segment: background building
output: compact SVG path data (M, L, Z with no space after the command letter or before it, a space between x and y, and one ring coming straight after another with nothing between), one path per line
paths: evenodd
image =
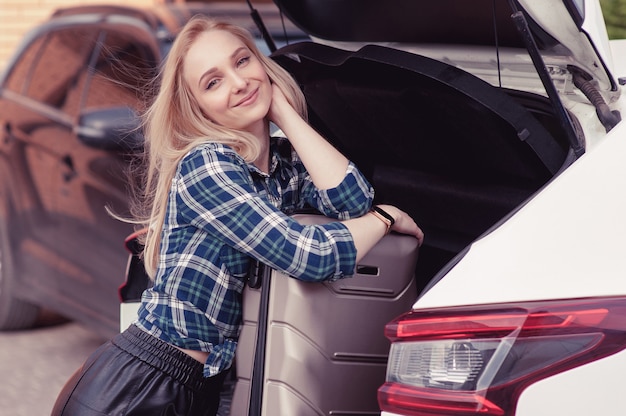
M185 2L185 0L0 0L0 69L4 68L7 61L27 31L38 24L44 21L58 8L80 5L99 4L104 4L123 5L141 7L148 7L156 4L169 3ZM265 2L273 0L253 0L253 3ZM225 0L228 1L238 1L243 2L246 0ZM211 1L209 0L194 0L197 1Z
M164 2L167 0L0 0L0 68L3 68L24 35L27 31L36 25L44 21L58 8L78 5L99 4L110 4L129 5L142 7Z

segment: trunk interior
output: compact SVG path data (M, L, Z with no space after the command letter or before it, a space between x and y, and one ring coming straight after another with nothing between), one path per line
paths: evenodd
M392 203L412 215L425 232L425 243L421 250L416 272L418 288L423 288L446 263L545 184L567 163L569 146L546 98L499 89L458 68L425 57L369 44L355 53L307 42L288 46L276 52L272 57L298 80L308 100L310 121L316 129L357 164L376 189L376 203Z

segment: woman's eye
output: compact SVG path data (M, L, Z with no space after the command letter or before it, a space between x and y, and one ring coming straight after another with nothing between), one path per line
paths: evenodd
M250 56L246 56L241 58L237 61L237 65L238 67L243 65L247 63L250 59Z
M218 80L214 79L214 80L209 81L206 86L206 88L207 90L211 89L217 85L218 84Z

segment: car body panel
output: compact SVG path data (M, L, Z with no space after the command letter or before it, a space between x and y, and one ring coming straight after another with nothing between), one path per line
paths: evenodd
M550 416L558 414L569 415L583 415L596 414L604 416L618 416L623 414L623 391L621 387L623 382L623 371L626 366L626 350L613 355L567 371L537 382L531 385L521 394L516 411L516 416Z

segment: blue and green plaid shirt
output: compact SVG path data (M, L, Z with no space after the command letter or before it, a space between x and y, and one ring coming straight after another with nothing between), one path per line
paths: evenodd
M254 165L246 163L232 148L214 143L206 143L198 146L183 158L172 182L164 226L162 231L161 254L154 286L144 292L137 325L155 336L179 347L210 352L204 368L205 377L212 376L230 367L234 356L242 318L242 293L250 263L254 259L300 280L309 281L333 280L354 274L356 250L350 233L341 222L307 226L301 225L288 215L309 205L327 216L341 220L361 216L370 210L374 193L372 187L351 162L344 179L336 188L321 191L315 187L300 160L286 139L273 138L271 144L270 175L262 173Z

